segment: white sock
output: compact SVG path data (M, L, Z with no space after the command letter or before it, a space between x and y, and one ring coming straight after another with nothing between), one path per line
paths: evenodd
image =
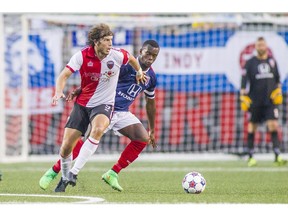
M62 176L64 180L67 180L68 178L68 174L71 167L72 159L72 154L71 154L66 158L62 158L64 157L60 156L61 164Z
M98 147L99 141L94 139L95 138L89 137L84 143L80 150L79 154L74 164L74 165L70 171L75 175L77 175L84 166L88 160L96 151Z

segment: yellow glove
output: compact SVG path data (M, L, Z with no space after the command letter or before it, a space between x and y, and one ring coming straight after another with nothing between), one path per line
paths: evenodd
M241 106L241 110L244 111L248 111L252 102L252 101L249 96L243 95L241 97L240 95Z
M273 90L270 96L271 100L272 100L273 104L278 105L282 104L283 102L283 97L281 88L277 88Z

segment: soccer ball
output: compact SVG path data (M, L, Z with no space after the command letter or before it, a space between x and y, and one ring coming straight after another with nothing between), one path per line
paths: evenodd
M198 172L194 171L191 172L185 175L182 181L182 186L185 192L192 194L199 194L205 190L206 185L206 181L204 177Z

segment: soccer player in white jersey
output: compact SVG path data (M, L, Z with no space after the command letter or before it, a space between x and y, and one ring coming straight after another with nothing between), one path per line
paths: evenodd
M67 80L74 72L79 71L81 78L81 92L75 101L73 109L66 124L64 132L63 139L60 149L60 156L62 173L61 184L57 189L61 191L68 185L72 159L72 150L81 136L86 132L89 124L91 124L91 130L89 136L84 144L88 143L91 151L95 151L105 130L109 126L114 107L116 90L121 66L128 63L137 71L136 76L137 81L145 82L145 77L137 60L125 50L121 49L116 49L112 47L113 33L107 24L99 24L92 28L88 34L88 46L79 51L72 56L69 62L59 75L56 81L56 85L55 94L52 99L52 104L56 105L58 100L65 97L63 92Z
M123 135L129 138L131 141L123 151L118 161L114 164L110 170L102 175L102 179L111 186L114 190L122 191L123 189L118 182L118 173L132 163L144 149L149 142L154 148L156 147L154 129L155 114L156 110L155 101L155 89L157 82L156 76L151 66L156 59L160 50L158 43L154 40L148 40L143 43L138 60L143 71L145 71L147 82L136 84L135 79L136 71L128 64L121 67L118 84L116 91L115 106L111 122L105 132L112 129L119 136ZM78 143L73 150L73 159L77 159L73 167L70 171L72 174L68 175L71 177L69 182L72 186L76 186L76 179L79 172L82 169L89 158L96 150L91 143L86 143L83 146L83 140L79 139ZM149 134L137 117L129 111L129 107L141 92L144 92L146 99L146 109L148 120ZM61 170L61 162L59 159L41 178L39 182L40 187L45 190ZM75 91L67 97L67 100L71 100L81 91ZM62 187L62 193L66 189ZM62 185L61 180L58 185Z

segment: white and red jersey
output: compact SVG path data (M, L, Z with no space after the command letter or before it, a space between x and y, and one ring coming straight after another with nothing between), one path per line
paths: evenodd
M79 51L72 56L68 64L66 65L72 72L79 71L81 76L81 94L77 98L75 102L83 106L90 107L94 107L103 104L108 104L114 106L115 100L116 89L118 81L120 70L121 65L128 64L129 54L126 50L120 49L112 48L107 56L101 61L99 59L95 54L94 47L90 46Z

